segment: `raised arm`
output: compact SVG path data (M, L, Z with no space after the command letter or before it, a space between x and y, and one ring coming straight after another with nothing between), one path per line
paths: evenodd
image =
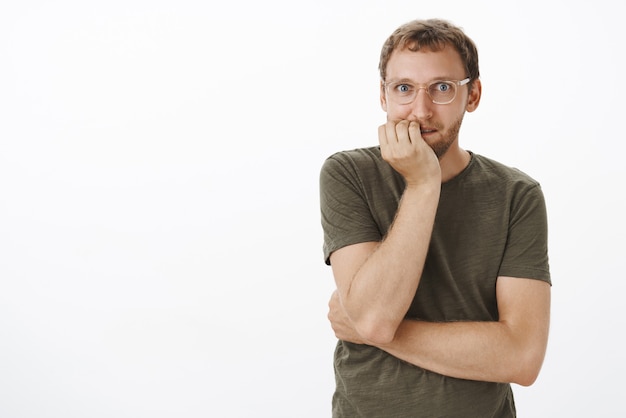
M378 129L382 156L404 177L406 184L394 221L381 243L369 242L347 246L334 252L330 258L339 296L347 314L359 335L370 343L388 343L392 340L412 301L419 283L430 240L441 189L441 172L437 158L432 150L421 138L418 123L402 121L397 123L389 122Z

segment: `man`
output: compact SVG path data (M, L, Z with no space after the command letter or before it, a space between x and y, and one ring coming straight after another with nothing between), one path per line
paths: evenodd
M412 21L398 28L383 45L380 62L380 101L388 121L378 128L379 146L335 153L326 160L319 175L325 262L331 265L337 288L330 299L328 317L339 340L335 352L336 388L332 403L333 417L515 417L516 411L510 383L530 386L536 379L544 359L548 339L551 285L547 249L547 220L544 198L539 184L523 172L461 148L458 137L464 114L477 109L481 96L477 50L472 40L459 28L441 19Z

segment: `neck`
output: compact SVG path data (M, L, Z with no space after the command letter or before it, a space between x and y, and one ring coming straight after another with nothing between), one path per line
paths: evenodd
M445 183L458 175L466 168L470 161L471 157L469 152L458 147L451 148L440 158L440 165L442 173L442 183Z

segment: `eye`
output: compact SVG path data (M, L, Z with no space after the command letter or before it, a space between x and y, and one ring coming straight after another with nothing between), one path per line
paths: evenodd
M453 89L453 86L448 82L437 82L435 83L434 83L433 87L436 92L442 93L446 93Z
M393 89L394 91L402 95L409 94L415 89L412 85L404 83L394 84Z

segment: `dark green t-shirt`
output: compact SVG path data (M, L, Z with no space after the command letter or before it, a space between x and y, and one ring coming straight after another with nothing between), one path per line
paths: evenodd
M406 317L432 321L498 321L495 287L497 276L529 278L550 282L547 243L547 220L544 197L539 184L523 172L473 153L470 163L458 176L443 184L430 245L419 287ZM515 417L515 407L510 385L452 378L428 371L398 359L375 347L339 341L335 353L336 390L333 399L333 417ZM381 240L391 225L404 189L404 179L381 158L379 146L337 153L326 159L320 174L321 219L324 232L323 258L328 265L331 252L355 243Z

